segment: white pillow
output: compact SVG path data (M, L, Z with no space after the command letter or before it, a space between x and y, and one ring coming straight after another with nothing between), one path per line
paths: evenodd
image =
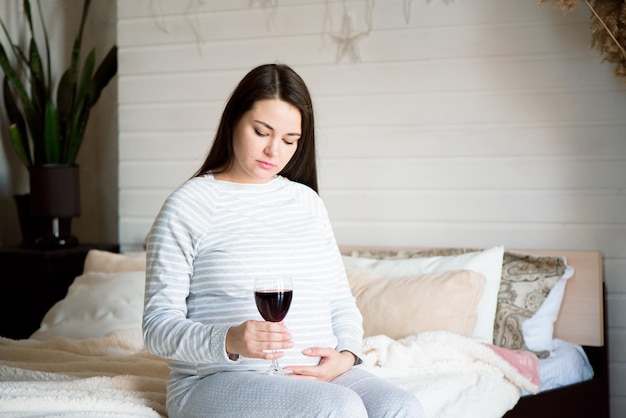
M362 258L350 256L342 256L346 268L360 269L376 274L394 277L398 277L428 273L458 270L472 270L482 274L486 280L483 294L478 304L477 323L472 336L477 341L493 344L493 331L498 299L498 293L501 279L504 249L502 245L481 251L468 253L454 256L446 256L405 259L385 259L381 260Z
M69 288L66 297L55 304L46 314L43 319L40 327L30 338L44 340L59 336L76 339L80 339L104 336L114 330L133 328L141 328L144 300L145 272L125 272L113 273L91 272L77 277Z
M531 350L539 352L542 351L552 351L554 324L557 320L564 295L567 280L574 275L574 269L568 265L562 278L556 283L542 304L534 315L522 323L522 331L525 344Z

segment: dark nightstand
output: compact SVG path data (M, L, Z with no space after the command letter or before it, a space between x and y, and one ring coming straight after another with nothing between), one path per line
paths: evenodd
M16 339L28 338L34 331L38 329L45 313L58 301L66 296L68 288L76 277L82 273L85 258L89 250L97 249L115 252L119 252L119 244L85 244L66 249L45 250L17 247L4 247L0 249L0 336Z

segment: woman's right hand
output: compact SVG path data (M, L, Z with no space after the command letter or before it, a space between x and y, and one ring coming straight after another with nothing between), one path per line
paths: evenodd
M259 358L269 360L282 357L284 354L281 350L292 348L294 343L291 340L291 335L282 322L270 322L264 321L248 320L237 326L231 327L228 331L226 337L226 350L229 355L238 355L250 358ZM270 350L278 350L273 352Z

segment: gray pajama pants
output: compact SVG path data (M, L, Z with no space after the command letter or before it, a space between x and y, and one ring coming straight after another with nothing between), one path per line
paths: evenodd
M255 372L224 372L211 375L201 379L196 386L176 399L171 399L168 403L168 414L170 418L216 417L257 418L333 417L342 418L373 417L416 418L424 416L420 402L411 394L359 368L353 368L329 383L277 376L269 376Z

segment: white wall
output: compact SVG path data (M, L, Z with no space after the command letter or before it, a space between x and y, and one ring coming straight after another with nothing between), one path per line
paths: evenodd
M626 84L612 75L613 70L590 45L589 13L583 6L567 16L548 6L538 8L534 0L412 1L397 0L359 1L290 0L279 1L217 0L118 1L120 159L119 163L120 241L126 249L140 246L164 198L194 172L205 156L225 99L238 80L254 65L277 60L291 65L307 80L317 109L320 155L320 188L340 243L436 246L487 246L502 244L510 248L594 249L604 252L608 290L611 396L614 417L626 415L626 146L624 114L626 107ZM338 56L338 46L331 34L340 33L344 13L351 18L354 32L365 32L355 43L358 60Z

